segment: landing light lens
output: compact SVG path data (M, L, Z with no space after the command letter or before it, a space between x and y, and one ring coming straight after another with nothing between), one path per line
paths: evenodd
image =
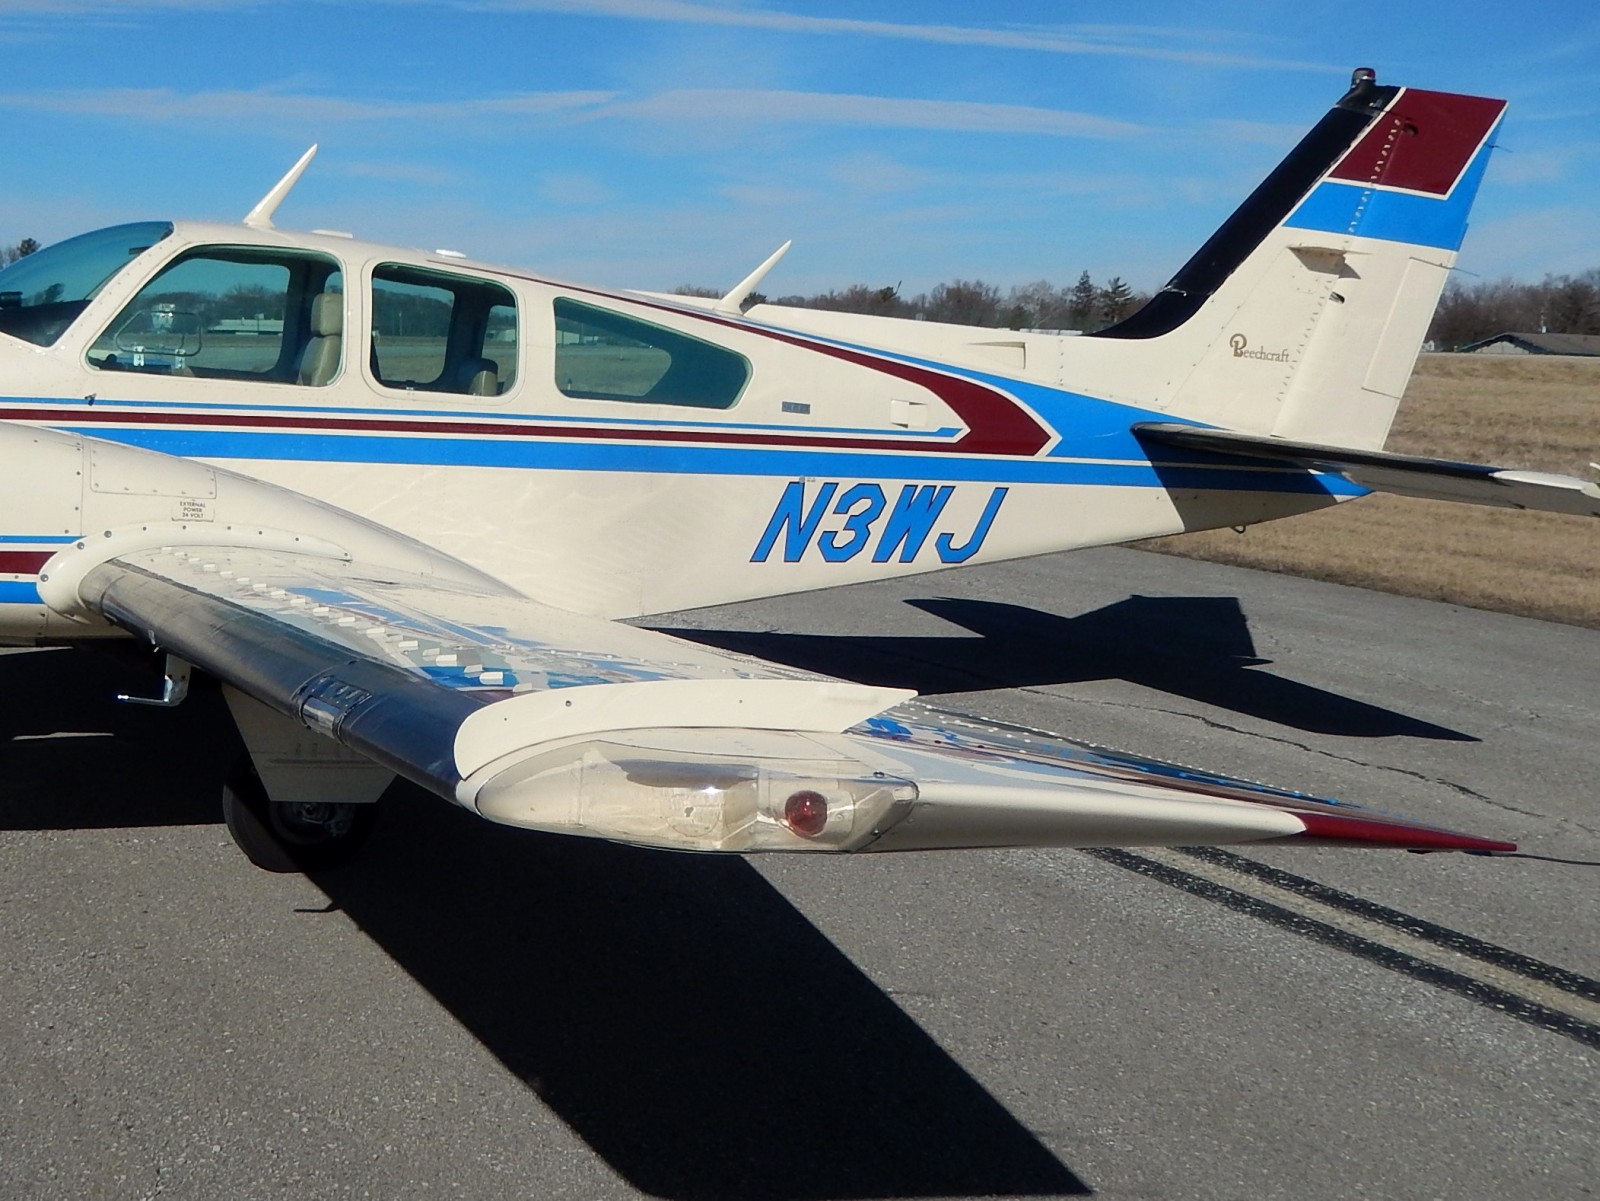
M485 817L515 825L685 850L754 851L842 851L862 848L908 814L919 793L909 780L885 775L826 740L793 731L689 729L628 731L535 753L510 765L492 765L481 782L472 781L471 804Z
M786 800L783 812L784 823L794 832L804 837L812 838L822 833L827 824L828 806L826 798L816 790L803 790L792 793Z

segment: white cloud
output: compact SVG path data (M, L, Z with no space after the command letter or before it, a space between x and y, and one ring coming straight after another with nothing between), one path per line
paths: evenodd
M349 177L370 179L382 182L410 183L430 188L448 188L461 185L461 178L454 173L426 164L398 162L345 162L333 161L323 168L333 174Z
M1514 147L1499 146L1489 168L1489 177L1496 185L1519 186L1559 183L1569 178L1578 166L1600 157L1600 148L1593 143L1568 143L1555 147L1520 150Z
M540 93L456 101L416 102L354 99L264 89L183 93L170 89L113 88L0 94L0 108L153 121L199 120L210 123L231 118L259 123L268 120L325 123L401 120L459 121L498 116L530 116L590 108L615 98L615 92L595 91Z
M1261 145L1285 150L1298 142L1307 133L1307 126L1302 123L1285 123L1219 118L1207 121L1207 127L1213 140L1234 144Z
M1590 204L1522 210L1502 216L1474 222L1464 244L1459 268L1463 273L1493 278L1506 275L1528 278L1548 273L1573 275L1593 268L1600 259L1600 214Z
M859 153L837 160L824 171L829 180L857 195L885 195L912 191L937 183L941 175L922 167L903 163L878 153Z
M178 9L208 9L219 10L255 7L247 0L0 0L0 16L43 16L130 15L145 12Z
M789 33L864 37L1077 55L1128 57L1211 66L1326 71L1328 65L1215 48L1229 42L1259 42L1258 36L1217 31L1197 35L1195 31L1147 26L1099 24L1059 26L923 24L808 14L777 9L684 0L387 0L391 3L425 8L443 3L476 10L544 12L670 23L745 28ZM174 10L231 10L287 5L287 0L0 0L0 18L98 17L112 20Z
M613 189L597 176L586 172L570 171L553 171L542 174L539 179L539 194L548 201L559 206L571 208L592 208L612 203L617 199Z
M779 10L695 3L690 0L478 0L471 7L566 13L665 22L742 27L794 33L861 36L1069 54L1134 57L1215 66L1239 66L1325 71L1325 64L1280 60L1230 52L1148 44L1151 34L1162 36L1170 32L1119 26L1090 26L1072 30L1010 26L984 27L894 22L810 15Z
M0 93L0 108L150 121L200 121L213 126L218 120L310 124L398 121L466 122L559 114L585 120L618 119L686 125L767 124L839 125L1115 139L1144 135L1143 126L1068 111L1015 105L812 92L726 89L675 89L634 100L618 100L618 93L603 91L557 92L445 101L403 101L306 94L272 88L184 93L169 89L112 88L63 91Z
M1146 133L1145 127L1069 111L1003 104L793 91L721 89L679 89L603 107L592 115L692 123L785 123L869 126L969 132L1008 133L1112 139L1122 139Z

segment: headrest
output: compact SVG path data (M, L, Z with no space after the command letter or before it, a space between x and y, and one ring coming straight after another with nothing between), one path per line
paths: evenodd
M311 336L316 337L339 336L342 331L343 307L343 293L322 292L313 298L310 317Z

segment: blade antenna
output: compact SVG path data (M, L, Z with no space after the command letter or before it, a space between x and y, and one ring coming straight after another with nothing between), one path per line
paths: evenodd
M318 151L318 144L313 144L290 169L249 212L243 219L243 224L252 228L267 230L274 229L272 218L277 209L293 188Z
M760 265L716 303L714 310L738 317L743 314L743 306L772 268L777 264L792 245L792 239L784 243Z

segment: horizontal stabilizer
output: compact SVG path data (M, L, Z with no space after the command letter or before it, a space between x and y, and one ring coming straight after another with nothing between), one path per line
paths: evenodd
M1600 485L1575 477L1379 451L1351 449L1177 423L1137 423L1131 429L1143 441L1204 453L1271 461L1340 476L1368 490L1427 499L1600 517Z

